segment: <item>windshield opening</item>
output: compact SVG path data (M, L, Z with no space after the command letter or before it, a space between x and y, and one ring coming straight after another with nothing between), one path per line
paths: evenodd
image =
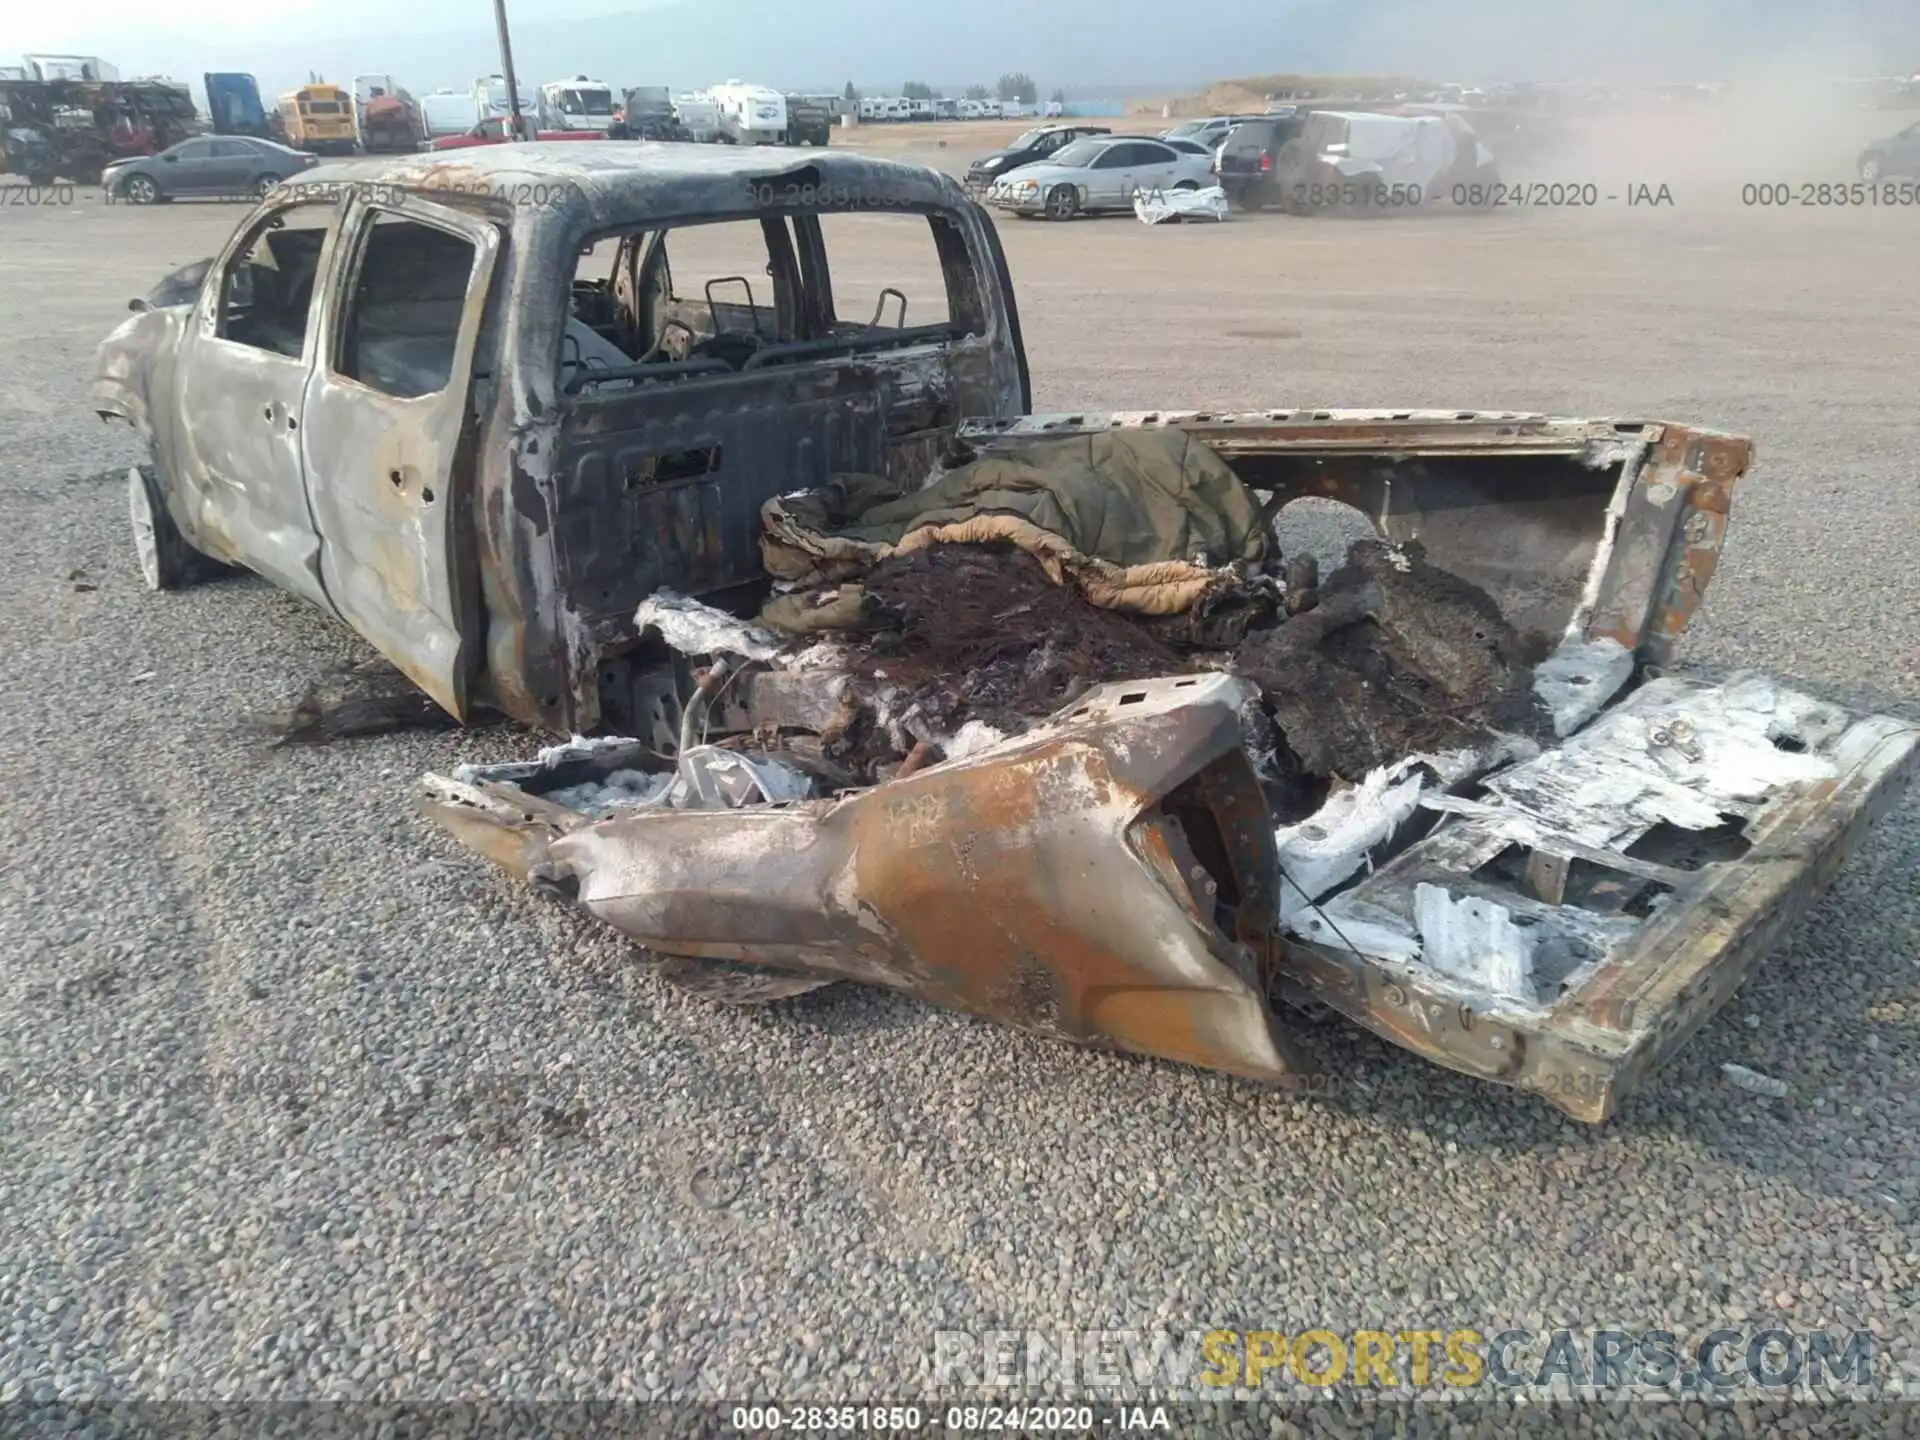
M635 231L599 238L577 260L559 358L561 387L566 393L619 394L642 385L693 377L713 380L785 365L842 361L849 356L946 343L981 330L980 281L963 230L945 213L816 213L825 269L801 258L800 219L777 214Z

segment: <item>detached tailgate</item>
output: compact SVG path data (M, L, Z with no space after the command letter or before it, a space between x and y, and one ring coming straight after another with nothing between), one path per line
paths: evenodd
M1753 963L1808 909L1863 833L1898 800L1920 760L1920 728L1886 716L1857 716L1756 675L1717 685L1658 678L1546 754L1489 775L1479 797L1431 796L1425 803L1442 814L1434 830L1361 883L1295 920L1286 948L1295 985L1398 1044L1453 1068L1537 1092L1577 1118L1596 1122L1725 1002Z

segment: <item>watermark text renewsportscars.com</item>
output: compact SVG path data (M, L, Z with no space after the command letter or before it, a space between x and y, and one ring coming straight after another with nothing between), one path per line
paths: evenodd
M1437 1390L1478 1395L1696 1394L1729 1396L1811 1392L1860 1398L1883 1395L1875 1338L1869 1331L1718 1328L1700 1333L1606 1327L1548 1330L1420 1324L1386 1329L1052 1330L939 1331L934 1338L934 1383L939 1390L1105 1394L1150 1391L1165 1395L1226 1396L1247 1391L1412 1394Z

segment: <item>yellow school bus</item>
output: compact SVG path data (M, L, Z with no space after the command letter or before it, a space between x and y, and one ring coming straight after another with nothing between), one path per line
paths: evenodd
M288 145L299 150L322 155L354 154L357 148L354 109L351 96L340 87L316 82L287 92L280 97L279 106Z

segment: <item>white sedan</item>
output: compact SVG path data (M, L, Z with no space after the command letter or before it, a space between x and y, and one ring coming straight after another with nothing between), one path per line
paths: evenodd
M1046 160L1019 167L998 178L987 193L987 203L1018 215L1068 219L1080 214L1107 211L1132 211L1136 194L1197 190L1214 183L1212 157L1179 150L1161 141L1145 137L1099 136L1073 142Z

